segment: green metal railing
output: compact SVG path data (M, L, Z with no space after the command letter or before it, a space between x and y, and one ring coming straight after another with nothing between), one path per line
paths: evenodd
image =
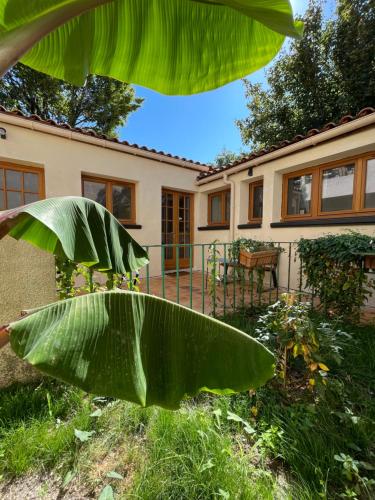
M295 292L306 295L306 299L313 303L314 299L312 292L306 289L301 262L296 251L296 242L273 242L274 247L279 250L278 264L274 269L269 266L264 269L265 278L261 281L257 270L248 271L232 259L232 243L219 243L215 242L202 244L180 244L148 245L144 247L150 257L150 262L141 273L140 280L140 287L143 292L160 296L201 312L215 316L223 315L255 306L267 305L277 301L281 292ZM167 256L167 251L174 247L175 265L173 270L166 270ZM180 260L180 255L188 256L188 266L181 269Z

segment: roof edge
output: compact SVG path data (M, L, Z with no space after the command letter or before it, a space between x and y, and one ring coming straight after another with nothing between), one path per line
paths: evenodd
M314 129L310 130L304 135L297 135L291 141L285 140L276 145L261 150L250 154L243 158L223 167L212 168L207 172L202 172L197 178L198 183L203 181L210 182L219 179L224 173L231 175L231 170L235 172L247 168L249 163L254 163L261 158L261 163L265 163L272 160L273 158L268 159L265 157L279 151L278 157L293 153L295 151L309 147L314 140L314 137L334 129L336 130L334 136L339 136L341 131L336 129L342 127L342 134L347 133L344 126L373 114L375 122L375 108L371 107L363 108L356 116L346 115L341 118L338 123L330 122L320 129ZM330 139L332 134L326 138L321 137L315 142L323 142ZM362 125L358 123L358 128L368 125L365 123ZM299 145L291 151L289 147ZM279 150L285 150L283 153Z
M132 144L127 141L122 141L116 138L111 138L104 134L97 134L94 130L79 128L75 128L66 123L59 123L51 119L45 120L37 115L28 115L17 109L9 110L0 105L0 121L4 117L8 117L13 120L16 119L26 120L29 125L26 128L42 132L46 131L41 129L46 126L51 128L50 134L62 136L82 142L113 149L119 151L160 161L180 167L191 169L202 172L209 172L209 166L203 163L161 151L136 144ZM11 123L17 126L19 124ZM44 126L39 128L38 125ZM99 141L98 145L95 141Z

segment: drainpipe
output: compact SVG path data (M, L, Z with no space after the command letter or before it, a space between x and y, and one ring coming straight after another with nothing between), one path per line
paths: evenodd
M231 187L231 191L230 212L230 242L234 241L235 218L235 182L231 180L229 180L228 175L229 174L224 174L223 177L223 181L226 185L230 185Z

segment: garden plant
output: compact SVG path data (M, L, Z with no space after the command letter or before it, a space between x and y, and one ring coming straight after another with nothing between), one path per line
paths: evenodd
M300 256L306 281L306 286L311 288L314 295L319 298L320 305L324 310L326 314L330 313L354 320L359 320L361 308L372 295L375 281L366 274L363 264L363 255L370 252L375 252L375 245L372 237L354 232L339 235L329 235L314 239L301 239L298 243L298 252Z
M219 394L257 388L273 376L273 355L260 343L241 332L213 319L168 301L146 294L128 291L101 292L74 297L72 278L75 264L67 265L66 261L87 266L88 292L94 292L93 270L109 272L108 282L112 285L115 273L123 275L137 270L148 261L146 252L131 237L107 209L93 201L79 197L52 198L0 213L0 236L6 235L25 240L56 255L66 265L60 278L71 298L30 311L23 318L1 328L3 339L8 337L16 354L45 373L75 385L91 393L125 399L146 406L154 404L173 409L178 408L182 399L187 395L194 396L203 390Z

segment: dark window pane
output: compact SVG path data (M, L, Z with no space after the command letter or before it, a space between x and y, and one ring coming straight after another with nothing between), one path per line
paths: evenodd
M83 196L87 198L97 202L106 207L106 184L104 183L96 182L92 181L84 180L83 185Z
M301 176L288 179L287 207L287 215L301 215L310 213L311 207L311 191L312 175L309 174Z
M0 169L0 189L3 189L4 187L4 182L3 178L4 174L4 170L2 169Z
M255 186L253 190L253 217L256 218L262 218L263 210L263 186Z
M6 194L7 198L7 208L10 209L18 207L23 205L22 194L21 192L12 191L8 191Z
M0 210L1 210L5 209L4 196L4 192L0 190Z
M9 189L21 191L22 189L22 173L18 171L10 170L6 170L6 188Z
M27 204L32 203L39 200L40 199L38 194L32 193L24 193L24 203Z
M369 160L367 163L366 183L365 200L365 208L375 208L375 160Z
M26 205L29 203L34 203L34 201L36 201L40 200L39 195L35 193L24 193L25 206Z
M214 223L221 223L222 221L222 211L221 213L222 207L222 199L221 195L216 195L211 197L211 222Z
M24 191L30 192L33 193L38 193L39 191L39 178L38 174L32 173L24 173Z
M114 185L112 191L113 211L113 215L117 218L121 220L131 220L132 216L131 211L131 187L127 186L118 186Z
M230 192L227 192L225 195L225 221L222 222L228 222L230 219L230 209L231 199Z
M322 195L322 199L321 208L323 212L327 212L345 210L351 210L353 201L354 164L340 167L324 170L323 174Z

